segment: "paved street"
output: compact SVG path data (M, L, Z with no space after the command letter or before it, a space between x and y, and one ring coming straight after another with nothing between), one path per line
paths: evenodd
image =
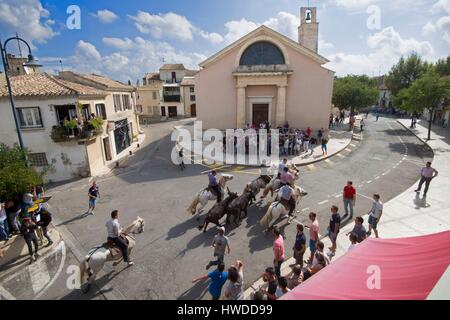
M106 236L104 224L113 209L119 209L121 222L124 226L139 215L146 220L146 231L137 237L137 247L133 253L135 265L130 268L108 266L99 277L98 284L108 298L149 299L208 299L207 289L208 283L190 284L192 279L205 273L205 266L211 258L212 252L210 245L215 232L211 225L207 233L199 233L197 219L187 214L186 209L196 192L207 184L207 177L200 173L210 169L202 165L191 165L183 172L167 160L173 145L170 136L173 126L183 124L187 120L157 124L145 129L148 138L140 151L108 176L97 180L102 195L94 216L86 216L88 179L60 186L48 192L53 195L51 205L55 216L56 226L65 238L72 239L67 244L63 270L51 285L43 289L40 298L57 299L104 299L97 291L84 296L79 290L70 290L66 288L67 267L78 264L76 257L80 258L92 247L103 242ZM383 203L388 201L410 187L417 180L419 168L432 157L431 151L393 119L380 118L378 123L370 116L363 137L352 142L348 149L328 160L301 168L301 184L309 193L302 201L297 221L305 222L309 211L317 211L321 227L321 234L325 233L331 205L336 204L342 208L341 191L348 179L353 180L359 194L356 205L356 214L365 214L370 209L372 193L381 193ZM231 242L231 255L226 257L227 265L237 259L243 260L245 267L245 282L248 287L272 261L272 237L264 234L258 222L266 210L265 202L249 209L249 217L237 228L226 228ZM257 170L231 166L226 172L234 175L234 179L228 184L231 190L241 192L247 182L257 177ZM287 237L286 248L292 248L295 231L295 223L282 229Z

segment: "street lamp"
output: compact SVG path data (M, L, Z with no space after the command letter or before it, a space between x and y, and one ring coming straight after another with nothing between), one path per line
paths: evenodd
M26 41L22 39L17 36L9 38L5 41L3 45L0 39L0 48L3 65L7 85L10 99L11 106L15 122L16 129L17 131L20 148L23 149L24 147L19 125L17 113L14 100L13 93L9 77L9 65L7 57L6 46L10 40L15 40L23 42L27 46L29 54L28 55L28 61L22 65L29 67L37 67L41 66L33 56L31 53L31 49L29 45Z

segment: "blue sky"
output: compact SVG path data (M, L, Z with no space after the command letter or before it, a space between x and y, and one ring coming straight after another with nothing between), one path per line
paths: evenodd
M133 83L145 73L156 71L162 63L183 63L190 68L196 68L199 62L260 25L264 24L296 40L300 7L309 5L307 0L165 0L113 0L90 0L0 0L0 38L3 40L17 32L33 44L33 52L41 61L48 72L56 72L59 68L59 60L62 60L64 69L72 69L79 72L100 73L124 81L131 79ZM428 60L433 61L450 53L450 0L310 0L310 5L318 7L318 19L320 23L320 35L319 52L332 61L327 66L342 76L349 73L375 75L386 72L403 55L416 51ZM68 16L66 10L72 4L81 8L81 30L68 30L66 23ZM7 49L12 52L17 52L17 44L11 42Z

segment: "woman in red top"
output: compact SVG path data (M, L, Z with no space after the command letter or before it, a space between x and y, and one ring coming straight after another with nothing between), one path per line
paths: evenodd
M345 214L343 217L344 218L348 217L350 210L350 218L354 217L353 216L353 209L355 204L356 198L356 190L353 186L353 185L352 181L348 181L346 186L344 187L343 194L343 200L344 204Z

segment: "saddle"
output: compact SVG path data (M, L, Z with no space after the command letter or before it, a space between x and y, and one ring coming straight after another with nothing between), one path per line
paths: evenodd
M217 197L218 196L219 196L217 193L217 191L212 186L208 185L209 186L205 189L210 192ZM218 187L219 189L221 188L219 187Z
M111 254L112 258L117 258L117 257L122 255L122 253L119 247L112 241L108 239L107 242L103 243L102 246L104 248L109 250ZM126 244L129 245L129 241L127 237L124 235L119 236L124 240L125 240Z
M287 211L290 211L290 207L289 200L287 200L283 198L282 197L279 201L279 203L283 205Z
M263 175L259 177L267 184L271 181L271 177L267 175Z

